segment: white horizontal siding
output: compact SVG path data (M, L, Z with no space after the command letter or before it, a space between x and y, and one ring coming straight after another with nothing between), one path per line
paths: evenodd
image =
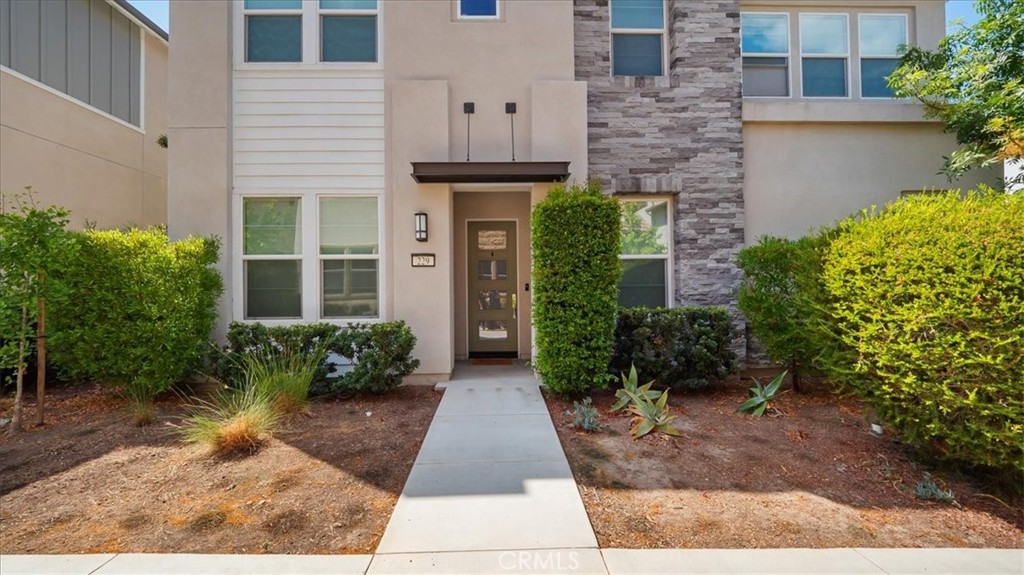
M234 74L234 186L237 193L244 193L248 190L295 190L312 189L359 193L382 192L384 183L384 81L380 71L266 70L239 70Z

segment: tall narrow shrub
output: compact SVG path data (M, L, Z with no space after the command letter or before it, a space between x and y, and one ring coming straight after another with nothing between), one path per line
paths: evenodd
M590 182L584 186L554 187L544 200L536 205L532 213L533 293L533 316L538 354L535 363L545 385L560 395L579 394L594 386L603 387L607 382L617 310L618 283L620 275L620 211L618 202L601 194L598 184Z
M53 311L51 338L55 360L70 376L123 386L130 399L145 403L186 376L202 359L216 316L216 301L222 290L221 276L213 267L218 258L218 241L208 238L189 238L170 243L163 229L134 229L127 231L87 231L77 234L79 255L64 271L64 280L76 296L73 300Z
M832 331L840 344L825 366L832 378L862 397L909 442L935 450L941 456L983 466L1024 472L1024 196L970 193L965 199L954 193L940 196L918 196L902 199L850 226L832 242L824 261L822 280Z

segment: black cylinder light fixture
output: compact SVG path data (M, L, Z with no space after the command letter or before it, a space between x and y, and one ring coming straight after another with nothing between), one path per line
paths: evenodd
M416 241L421 242L425 242L428 240L427 213L420 211L415 214L415 234L414 236Z

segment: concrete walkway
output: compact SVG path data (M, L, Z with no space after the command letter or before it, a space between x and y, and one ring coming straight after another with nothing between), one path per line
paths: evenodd
M379 546L373 566L405 563L407 558L387 558L393 554L559 549L590 550L596 558L597 542L570 469L533 373L523 366L474 366L460 364L444 395Z

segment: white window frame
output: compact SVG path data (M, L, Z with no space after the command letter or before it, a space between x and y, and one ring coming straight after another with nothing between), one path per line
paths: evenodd
M742 52L742 26L741 29L741 69L742 71L742 58L787 58L787 64L786 70L788 96L751 96L743 95L742 98L749 98L790 99L794 97L794 75L793 71L794 63L792 56L792 40L793 34L790 13L786 12L769 12L747 11L741 13L741 17L746 14L757 15L767 15L784 16L786 21L787 40L786 45L787 51L784 53L758 53L748 55Z
M316 63L330 66L339 65L378 65L381 60L381 40L382 28L380 22L380 14L381 6L384 0L377 0L375 9L371 10L337 9L321 9L319 0L315 0L314 7L316 11L315 22L317 43L316 44ZM376 62L339 62L323 60L323 16L376 16Z
M799 37L801 74L800 98L812 100L849 100L853 98L854 88L852 81L852 70L853 64L851 54L851 44L850 13L832 12L799 12L797 32ZM805 54L803 46L803 28L802 23L805 16L842 16L846 25L846 49L845 54ZM846 62L845 70L846 80L846 96L808 96L804 95L805 78L803 72L803 62L804 58L813 59L831 59L844 58Z
M302 0L302 10L245 10L244 0L233 0L234 9L233 56L235 70L293 70L298 69L365 70L382 70L385 57L383 35L386 0L377 0L377 10L339 10L327 9L321 10L319 0ZM376 48L377 62L322 62L321 29L320 15L376 15L377 21ZM296 62L247 62L247 29L246 18L250 15L302 15L301 60Z
M674 208L672 196L650 195L642 195L638 196L621 196L615 197L620 204L629 203L666 202L666 223L668 239L666 254L618 254L620 261L664 259L666 276L665 289L665 308L675 307L674 298L674 260L673 256L674 248ZM621 235L621 220L620 222L620 237Z
M633 76L616 75L614 67L614 36L619 34L624 35L659 35L661 39L661 73L657 76L639 76L642 77L663 77L668 75L668 38L669 18L668 1L661 0L663 15L662 28L615 28L612 24L611 11L614 0L609 0L608 8L609 28L609 72L611 77L639 77Z
M861 99L880 101L889 101L897 99L892 96L865 96L863 92L864 79L862 64L863 60L880 59L899 59L899 55L895 53L891 55L875 55L865 56L861 53L863 24L862 24L864 16L875 17L881 16L888 17L899 17L903 19L904 25L904 38L907 45L911 44L910 38L909 19L908 15L904 13L859 13L857 20L857 29L858 76L860 80L858 88L858 94Z
M236 192L232 204L232 222L236 247L232 248L232 320L242 323L261 323L269 326L303 324L324 322L345 327L357 322L370 324L384 322L388 316L387 297L388 290L387 251L385 228L385 195L373 192L349 193L323 192L312 190L250 190ZM374 317L322 318L322 279L320 269L319 238L319 203L321 197L338 198L377 198L378 254L370 257L378 259L378 315ZM301 255L267 256L244 256L243 233L244 201L250 198L299 198L302 225L301 234ZM301 316L294 318L246 318L245 313L245 285L244 262L253 259L297 259L302 262L301 273Z
M502 16L501 5L502 0L495 0L495 14L492 16L473 16L463 15L461 9L463 0L456 0L456 16L458 20L479 21L489 21L500 20Z

